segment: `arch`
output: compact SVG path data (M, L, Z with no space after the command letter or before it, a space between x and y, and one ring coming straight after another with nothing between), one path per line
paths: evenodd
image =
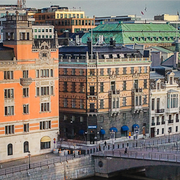
M24 153L29 152L29 143L30 142L26 141L24 143Z
M13 146L10 142L10 144L8 144L7 149L8 153L8 157L10 155L13 155Z

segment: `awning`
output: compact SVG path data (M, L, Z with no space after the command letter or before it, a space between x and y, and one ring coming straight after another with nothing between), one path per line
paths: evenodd
M115 132L119 132L118 131L116 127L112 127L108 130Z
M82 135L83 135L85 131L82 129L80 131L79 129L79 134Z
M103 129L101 129L100 132L100 134L104 135L105 134L105 130Z
M133 124L132 126L133 130L135 128L139 128L139 125L137 124Z
M50 142L51 140L51 138L47 136L45 136L41 138L41 142Z
M129 130L128 126L125 125L121 127L121 131L128 131Z

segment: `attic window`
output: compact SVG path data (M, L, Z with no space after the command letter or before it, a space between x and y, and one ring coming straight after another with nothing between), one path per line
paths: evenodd
M148 38L144 37L144 41L146 41L146 39Z

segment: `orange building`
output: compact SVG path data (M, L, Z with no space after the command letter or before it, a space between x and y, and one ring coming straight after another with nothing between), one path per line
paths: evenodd
M60 55L59 70L59 77L60 96L59 100L60 118L60 129L62 137L94 141L97 139L105 139L126 136L128 136L128 132L133 132L132 135L135 134L135 127L138 133L142 133L142 127L145 126L148 131L149 119L149 68L151 63L149 59L149 53L147 52L140 51L114 45L111 41L109 46L94 46L92 50L90 46L73 46L61 47L59 50Z
M84 11L72 9L74 10L71 10L66 8L64 9L57 9L54 11L51 10L39 12L34 15L36 25L37 24L49 24L54 25L54 27L58 34L59 35L63 34L64 31L67 30L72 33L75 33L79 31L87 31L95 27L95 20L94 16L93 18L86 17Z
M36 155L49 152L55 147L54 138L57 139L59 123L58 122L58 116L59 112L58 107L58 51L56 41L51 46L46 41L35 46L32 37L32 23L27 15L21 17L17 12L15 16L6 15L6 21L3 28L4 35L3 40L4 38L3 46L0 47L0 92L1 96L0 107L0 148L1 146L0 157L1 161L10 160L27 156L27 152L31 152L31 155Z

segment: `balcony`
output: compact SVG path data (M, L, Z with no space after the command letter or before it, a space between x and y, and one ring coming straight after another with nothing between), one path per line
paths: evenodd
M155 125L154 121L152 124L151 122L151 126L155 126Z
M87 109L87 112L90 113L97 113L97 109Z
M168 123L173 123L173 120L168 120Z
M179 119L176 119L176 122L179 122Z
M163 109L157 109L156 108L155 113L159 114L163 114L165 110Z
M167 108L166 111L166 113L170 113L169 114L173 113L177 113L179 109L177 108Z
M97 97L97 92L87 92L87 95L88 99L96 99Z
M136 93L142 93L143 89L142 91L142 88L135 88L134 91Z
M162 124L165 124L165 121L162 121Z
M20 84L23 86L29 86L32 82L32 78L20 78Z
M157 122L156 125L160 125L160 122Z

